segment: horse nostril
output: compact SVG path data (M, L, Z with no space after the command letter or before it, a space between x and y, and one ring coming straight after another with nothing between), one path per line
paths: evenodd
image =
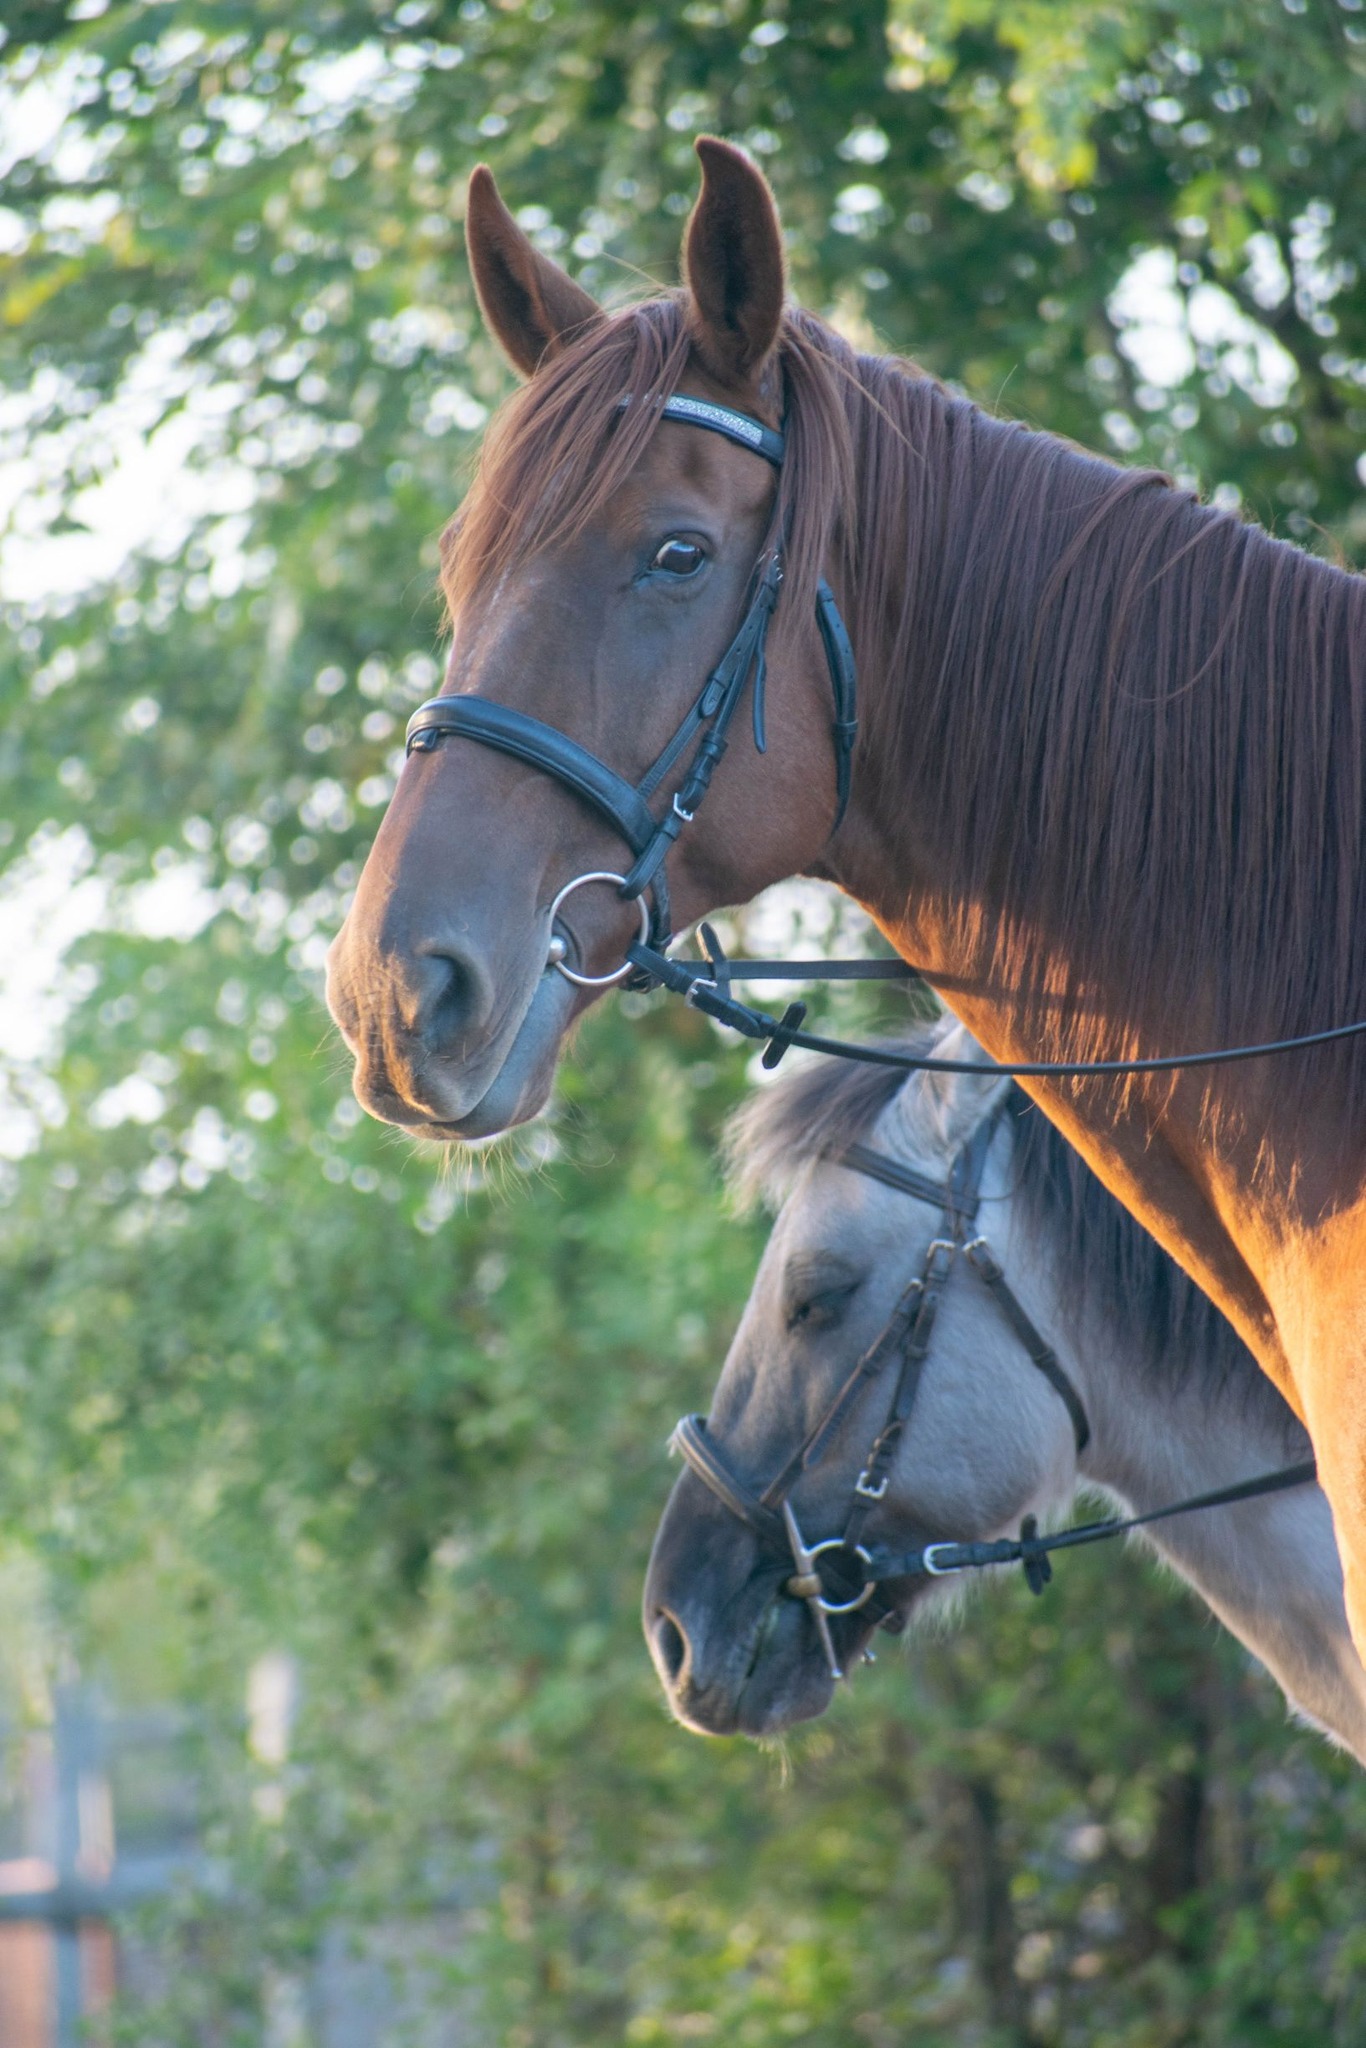
M689 1646L686 1634L672 1615L666 1610L660 1610L656 1616L653 1631L655 1649L660 1666L670 1687L676 1686L688 1659Z
M481 1027L491 1006L490 980L481 962L453 943L419 947L414 976L421 1034L432 1048L441 1048Z

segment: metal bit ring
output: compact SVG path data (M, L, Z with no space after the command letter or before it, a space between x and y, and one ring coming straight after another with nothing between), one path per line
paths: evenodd
M553 939L547 963L574 985L586 988L606 988L622 980L633 971L632 964L628 959L617 969L605 975L593 976L583 974L566 965L564 958L557 956L557 944L562 947L564 942ZM581 887L591 883L612 883L624 890L627 877L613 871L590 871L571 880L556 895L550 907L551 927L565 900ZM642 896L635 900L640 919L639 943L646 943L650 930L650 911Z
M821 1592L817 1597L824 1612L828 1614L852 1613L863 1607L872 1596L876 1581L869 1575L856 1598L842 1602L832 1602ZM852 1552L866 1569L871 1566L871 1555L862 1545L846 1543L842 1538L830 1538L809 1547L809 1556L813 1563L822 1553L834 1550Z

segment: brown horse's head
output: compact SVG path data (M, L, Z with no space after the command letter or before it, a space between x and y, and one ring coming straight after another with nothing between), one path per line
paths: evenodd
M703 189L684 236L685 289L611 315L531 246L482 167L471 180L466 228L472 270L488 325L527 382L490 430L476 484L445 540L443 580L456 633L443 693L484 696L554 726L635 783L674 732L738 627L767 537L783 532L787 579L770 644L767 753L757 753L747 714L737 718L703 818L669 855L668 884L679 925L817 861L836 811L829 686L812 601L841 494L834 476L819 513L794 522L773 468L741 445L658 418L658 402L679 389L779 423L798 363L784 334L784 273L779 224L765 180L738 150L702 140ZM329 963L329 1005L356 1059L355 1093L371 1113L429 1137L481 1137L531 1117L545 1104L563 1037L592 996L547 968L553 899L569 880L592 870L624 871L632 857L613 829L554 777L463 736L408 759ZM559 920L580 970L609 973L638 929L638 909L607 885L578 891ZM666 777L653 808L666 809L682 770Z

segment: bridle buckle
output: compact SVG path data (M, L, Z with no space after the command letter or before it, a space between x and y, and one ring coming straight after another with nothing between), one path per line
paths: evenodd
M869 1469L865 1467L860 1473L854 1488L856 1494L871 1502L880 1502L884 1497L888 1489L890 1475L884 1474L876 1483L872 1481Z
M960 1547L957 1543L950 1541L939 1541L925 1547L922 1554L923 1568L928 1576L946 1576L955 1574L963 1569L961 1565L941 1564L936 1561L936 1553L943 1551L951 1551Z

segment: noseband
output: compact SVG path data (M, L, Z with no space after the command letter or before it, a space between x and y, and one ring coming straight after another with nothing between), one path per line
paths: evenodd
M640 942L662 955L672 938L665 858L680 834L696 815L728 743L729 729L752 674L752 730L757 751L766 752L765 690L767 634L783 581L780 543L765 548L756 565L752 597L735 635L667 745L635 785L563 732L515 708L473 695L440 695L419 706L407 725L407 753L434 751L447 736L473 739L552 775L615 828L635 858L626 875L599 870L575 878L555 897L551 920L571 893L590 882L614 882L623 898L643 903ZM855 663L849 636L827 581L817 584L816 616L831 683L837 803L833 831L843 818L850 792L852 753L857 732ZM660 418L715 432L781 469L785 436L741 411L677 392L658 405ZM609 975L587 976L566 964L567 942L558 934L552 941L549 964L581 987L606 987L641 971L630 958ZM650 804L696 741L664 816L657 818Z
M1090 1439L1090 1427L1079 1392L1007 1283L984 1238L973 1234L986 1158L1008 1100L1003 1096L977 1126L952 1163L947 1181L941 1184L863 1143L849 1146L837 1162L939 1209L941 1220L918 1272L900 1296L885 1326L775 1478L754 1493L729 1466L698 1415L682 1418L670 1444L723 1503L752 1529L767 1550L791 1555L795 1568L782 1590L808 1605L833 1676L842 1677L826 1617L866 1609L885 1624L896 1612L877 1598L882 1560L862 1542L868 1520L887 1492L896 1449L912 1415L945 1287L960 1253L988 1286L1010 1328L1068 1409L1079 1455ZM867 1386L896 1366L887 1413L858 1474L842 1535L807 1546L788 1497L796 1483L820 1463ZM939 1544L930 1543L921 1553L924 1573L940 1576Z

